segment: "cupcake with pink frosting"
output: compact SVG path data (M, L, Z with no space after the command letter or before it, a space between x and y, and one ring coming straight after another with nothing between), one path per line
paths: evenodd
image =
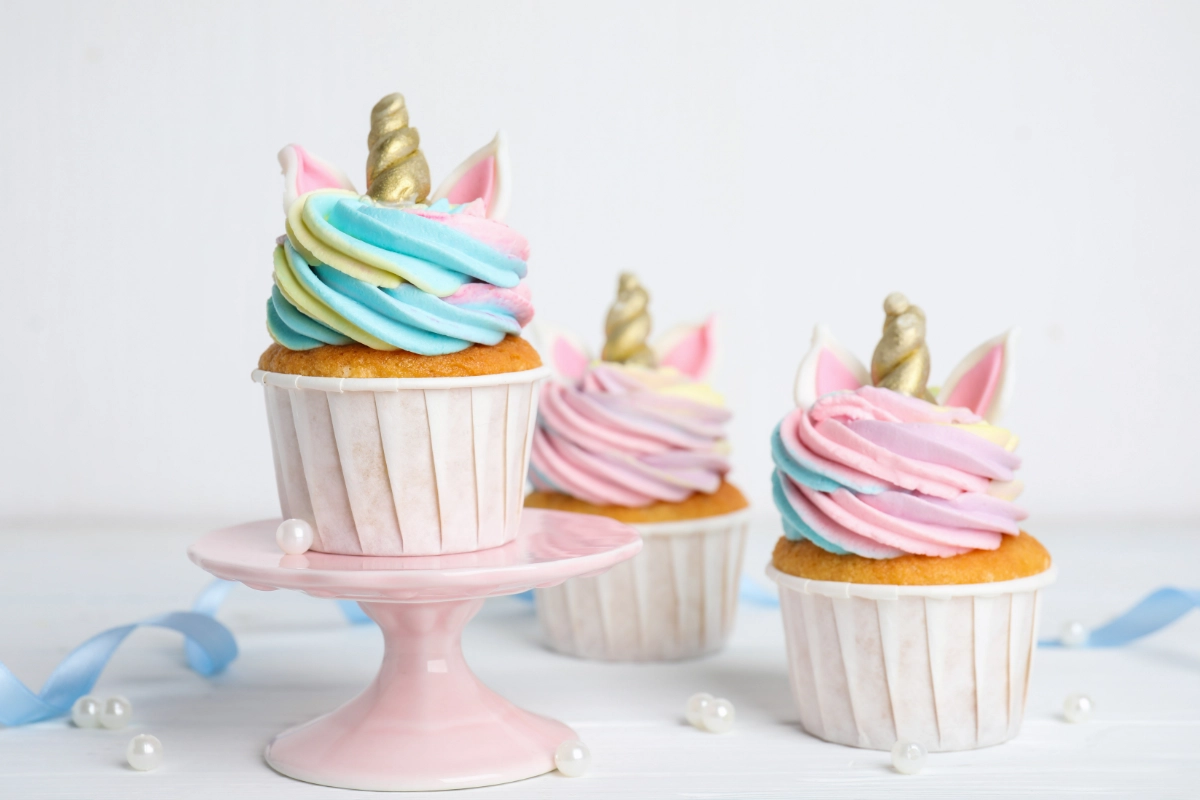
M720 396L704 382L713 361L713 322L679 328L650 345L649 295L628 272L620 277L618 297L606 320L606 345L598 361L567 335L552 336L544 345L557 377L542 387L528 473L534 489L525 506L607 516L634 526L643 534L643 550L636 558L601 576L577 579L536 593L539 619L549 645L562 653L605 660L667 660L693 657L720 649L733 626L748 514L746 498L725 478L730 470L725 428L731 416Z
M868 371L820 325L796 378L796 405L772 432L773 494L786 533L777 545L767 574L779 585L793 691L805 729L827 741L886 750L901 739L921 743L928 751L962 750L999 743L1017 735L1022 720L1036 635L1040 590L1056 577L1049 554L1037 540L1020 529L1027 513L1014 502L1019 494L1017 436L996 424L1013 390L1013 331L984 343L958 365L939 392L926 387L931 367L923 312L897 292L886 299L883 335Z

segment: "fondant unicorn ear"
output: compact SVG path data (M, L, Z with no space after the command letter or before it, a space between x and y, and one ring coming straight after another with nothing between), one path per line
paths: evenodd
M525 335L538 351L545 363L559 376L573 382L581 379L591 361L591 357L585 345L572 334L565 330L539 319L531 323L525 330Z
M659 365L673 367L694 380L703 381L709 376L715 362L716 352L716 316L711 316L703 323L677 326L666 333L653 346Z
M285 189L283 199L285 214L299 196L318 189L335 188L355 191L355 187L348 177L336 167L310 153L297 144L289 144L279 152L278 159L285 177Z
M995 424L1001 417L1013 392L1015 383L1015 345L1019 331L1015 328L982 344L965 357L954 369L938 394L938 401L942 406L965 407Z
M859 360L839 343L827 327L823 325L817 325L814 330L811 347L800 363L795 382L794 393L797 406L807 410L822 396L834 391L856 389L871 383L869 372Z
M487 210L486 217L502 222L507 211L509 200L509 166L506 142L502 132L498 132L492 141L470 156L450 173L430 198L430 204L443 198L454 204L468 203L480 198Z

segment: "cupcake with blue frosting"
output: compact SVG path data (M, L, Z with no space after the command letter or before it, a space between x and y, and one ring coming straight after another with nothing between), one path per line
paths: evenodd
M430 172L402 95L392 93L372 108L365 194L360 194L343 172L295 144L284 148L279 157L285 175L284 234L277 239L272 261L273 286L266 307L266 328L273 342L262 355L253 377L265 386L283 516L304 519L314 525L314 550L355 555L404 555L461 552L502 545L516 536L537 401L536 384L546 375L536 351L520 335L534 314L526 279L529 248L526 238L502 222L508 203L508 160L502 135L469 157L431 193Z

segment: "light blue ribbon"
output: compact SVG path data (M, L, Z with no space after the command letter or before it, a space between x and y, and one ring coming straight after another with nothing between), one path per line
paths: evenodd
M177 631L186 637L186 656L188 665L199 674L209 676L219 673L238 655L236 641L229 630L206 613L186 612L170 612L135 623L106 630L84 642L64 658L46 681L40 693L36 694L19 681L4 665L0 663L0 724L12 727L41 721L69 713L76 700L91 691L114 652L130 633L141 627L157 627Z
M1173 623L1193 609L1200 607L1200 589L1183 589L1172 587L1163 587L1151 593L1130 609L1101 626L1090 631L1086 640L1078 644L1066 645L1061 638L1044 639L1039 641L1039 647L1070 647L1103 648L1119 647L1147 636Z

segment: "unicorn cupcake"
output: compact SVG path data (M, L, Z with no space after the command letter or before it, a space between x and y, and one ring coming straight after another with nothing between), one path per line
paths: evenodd
M871 361L870 373L820 325L797 374L796 409L785 416L772 435L774 501L782 516L785 535L777 544L768 574L779 586L793 691L804 729L831 742L887 750L899 739L918 742L931 751L969 749L999 743L1016 735L1022 721L1036 636L1040 591L1056 577L1048 552L1019 526L1026 514L1013 503L1019 493L1017 437L996 424L1013 390L1013 331L984 343L959 364L939 392L926 387L931 368L924 313L898 292L886 298L883 335Z
M311 523L316 551L352 555L411 555L465 552L502 545L517 536L537 403L536 385L548 374L535 350L519 335L534 313L524 279L529 243L502 222L508 201L508 160L501 136L471 156L431 195L430 172L402 95L392 93L372 109L367 162L367 195L360 195L344 173L294 144L283 149L285 230L273 253L273 290L266 307L267 330L274 342L262 355L253 379L264 384L282 515Z
M548 644L557 651L588 658L631 661L686 659L721 648L733 626L748 516L746 498L725 478L730 469L724 428L730 417L719 395L704 382L713 361L713 321L677 329L652 345L650 341L649 295L632 274L620 275L617 298L605 322L606 340L600 361L593 361L582 346L564 334L552 335L545 344L558 378L543 385L529 474L535 491L527 497L525 506L607 516L632 525L644 536L641 554L601 576L571 580L559 587L537 590L538 617Z

